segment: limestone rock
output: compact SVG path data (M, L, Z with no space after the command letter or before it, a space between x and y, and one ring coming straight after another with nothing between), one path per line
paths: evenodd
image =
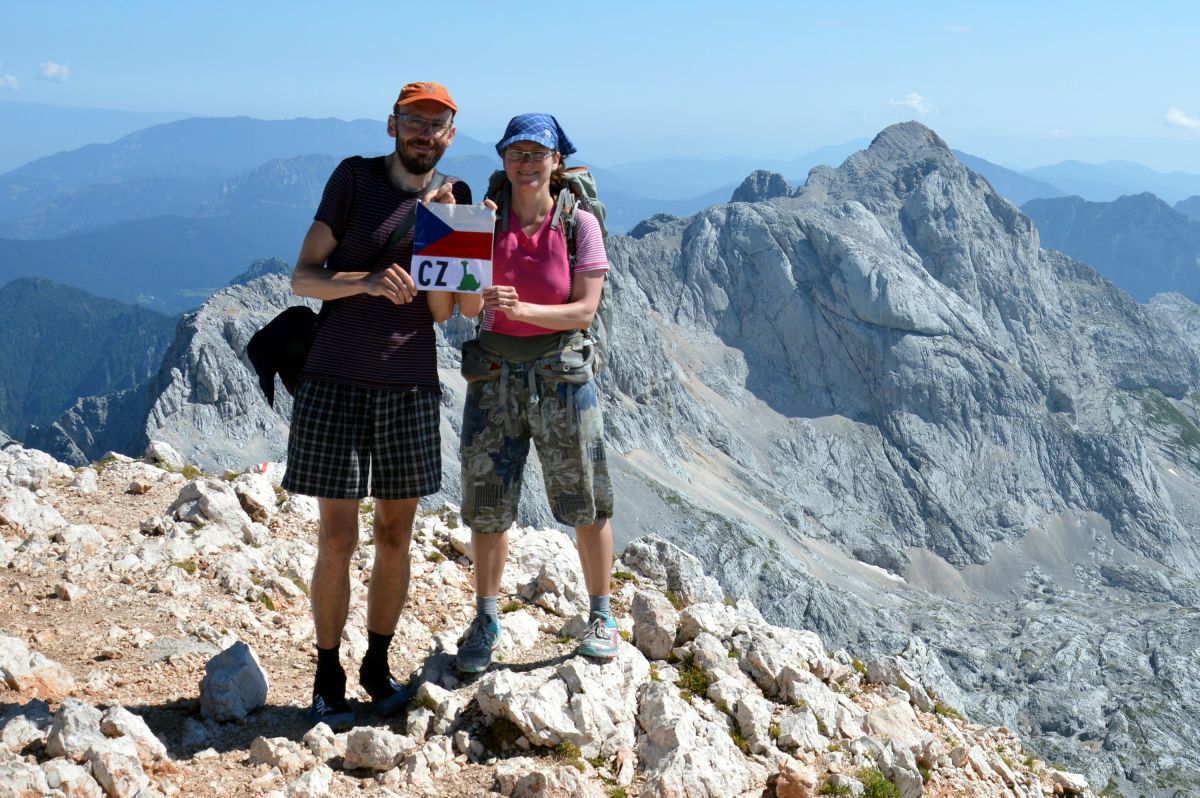
M726 729L703 719L666 684L654 681L644 688L641 695L638 722L641 729L638 744L638 755L645 778L644 796L658 798L683 795L710 798L739 795L751 786L755 777L731 739Z
M679 614L665 597L655 592L639 590L635 593L630 610L633 623L632 641L647 658L653 660L666 659L675 645L676 632L679 622Z
M5 794L14 798L45 798L49 793L50 789L43 771L38 766L19 759L0 759L0 784L4 785Z
M39 501L36 495L28 489L18 485L6 493L0 495L0 525L6 525L32 533L47 533L67 525L66 521L56 509Z
M61 698L70 694L75 688L75 679L68 669L38 652L29 650L21 639L0 634L0 676L9 688L37 698Z
M105 711L100 720L100 730L108 737L125 737L133 741L136 747L139 760L146 768L169 759L166 747L152 732L143 718L120 706L112 706Z
M672 591L685 606L701 602L721 602L724 594L716 580L706 574L699 560L665 540L654 536L646 536L628 544L622 554L622 560L633 571Z
M395 734L386 730L366 727L358 727L349 732L346 739L346 748L344 756L344 767L349 769L364 768L379 771L386 771L394 768L408 751L414 748L415 744L411 737Z
M206 479L198 479L187 483L168 509L168 513L181 520L196 523L212 524L233 530L240 530L243 525L250 523L251 519L246 515L236 494L231 486L222 480Z
M248 713L265 704L269 687L267 676L252 649L243 642L237 642L210 660L205 667L205 675L200 684L201 713L205 717L220 721L238 720L245 717Z
M150 784L149 778L146 774L139 760L137 744L127 738L119 738L99 741L91 745L86 752L85 757L91 768L94 777L110 798L133 798Z
M177 450L168 443L160 440L151 440L142 456L145 461L152 464L175 470L183 469L187 462Z
M241 503L243 509L253 521L264 523L268 522L275 512L278 503L274 487L270 481L265 475L256 473L244 473L237 476L232 483L234 491Z
M518 726L532 744L548 747L568 743L578 746L585 756L614 756L619 749L632 747L635 737L636 690L649 678L649 666L644 657L632 647L622 646L618 657L607 663L595 664L576 658L557 665L522 673L506 670L488 672L480 681L477 697L480 708L492 718L505 717Z
M606 791L595 781L587 778L572 766L554 766L535 759L520 757L503 761L496 766L496 780L501 794L513 798L604 798Z
M785 197L791 195L791 189L784 177L778 173L761 170L757 170L748 176L734 192L731 198L731 202L761 202L777 197Z

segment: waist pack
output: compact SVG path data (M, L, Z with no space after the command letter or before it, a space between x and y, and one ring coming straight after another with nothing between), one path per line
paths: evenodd
M593 367L595 348L589 338L581 336L558 353L527 363L512 363L486 350L478 339L470 339L463 344L460 372L467 382L490 381L505 378L511 373L529 371L547 381L583 384L594 378Z

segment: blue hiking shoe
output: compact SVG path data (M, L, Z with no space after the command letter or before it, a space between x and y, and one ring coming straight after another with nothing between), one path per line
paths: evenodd
M373 711L380 716L388 716L396 713L404 709L412 698L415 692L410 686L397 682L390 674L386 674L382 680L364 679L360 670L360 684L370 697Z
M620 640L617 623L612 616L601 613L592 613L587 627L580 641L577 651L580 655L604 659L612 659L618 655Z
M501 632L501 628L498 620L482 615L477 615L471 623L460 642L456 662L457 670L464 673L478 673L486 670L492 661L494 652L498 645Z
M346 731L354 727L356 722L356 715L344 698L327 698L314 691L310 708L307 714L312 724L325 723L334 731Z

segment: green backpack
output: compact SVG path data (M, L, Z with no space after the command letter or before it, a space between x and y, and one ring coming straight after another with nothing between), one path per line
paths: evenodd
M603 240L607 245L606 208L597 195L595 178L585 166L566 168L563 178L563 187L558 194L551 229L562 227L568 249L572 290L576 263L575 221L574 210L579 207L593 214L599 223ZM611 294L610 281L606 279L598 305L590 327L585 333L592 341L594 356L592 367L596 376L602 372L608 360L612 326L610 306ZM486 197L497 204L500 230L507 230L507 210L511 197L511 187L504 171L498 170L493 173L489 181Z

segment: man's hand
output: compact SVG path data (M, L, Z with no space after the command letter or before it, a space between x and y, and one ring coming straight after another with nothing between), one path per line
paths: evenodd
M422 203L427 204L434 202L439 202L447 204L457 204L453 192L453 182L444 182L438 189L427 191L421 198Z
M395 263L383 270L367 274L363 279L366 292L371 295L387 298L395 304L405 304L413 301L417 293L415 282L409 273Z

